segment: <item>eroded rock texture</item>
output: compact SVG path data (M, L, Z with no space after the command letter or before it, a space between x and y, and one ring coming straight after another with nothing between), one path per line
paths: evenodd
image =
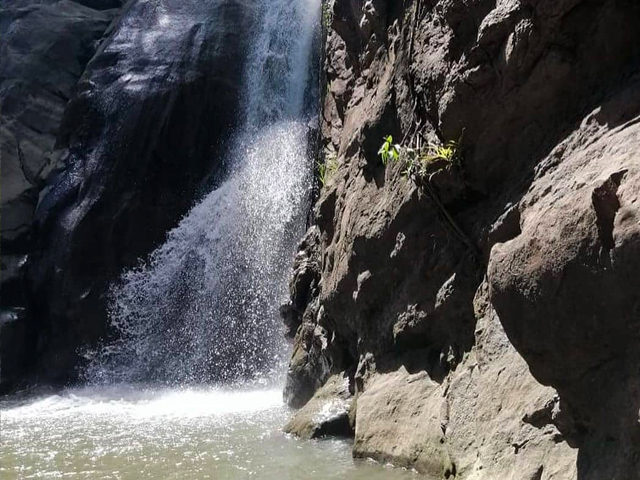
M291 304L284 308L290 332L297 328L284 398L296 407L326 397L325 382L339 374L348 376L355 430L354 454L412 467L438 478L538 480L639 479L640 473L638 336L640 329L640 152L640 4L624 0L384 1L337 0L331 4L332 20L326 46L326 80L322 132L326 157L336 156L339 166L315 206L316 218L296 260ZM376 151L388 133L398 142L462 140L462 169L438 171L421 185L403 176L401 164L382 165Z

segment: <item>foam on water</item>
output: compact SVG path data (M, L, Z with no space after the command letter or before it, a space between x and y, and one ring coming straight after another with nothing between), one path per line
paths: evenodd
M65 417L86 416L104 416L119 420L153 419L162 421L206 417L210 418L236 414L251 415L267 410L282 408L282 392L278 389L199 388L188 388L177 390L160 390L150 387L129 385L98 388L88 387L68 390L63 393L43 397L33 401L22 402L17 401L3 412L3 421L9 423L37 419L41 421Z
M353 462L347 441L337 440L304 442L283 434L281 427L291 413L281 404L281 391L267 388L234 389L206 388L162 389L137 385L88 387L33 397L0 400L2 423L0 477L4 480L75 478L86 480L141 480L145 479L200 480L308 480L403 480L415 477L409 472L382 468L367 462Z

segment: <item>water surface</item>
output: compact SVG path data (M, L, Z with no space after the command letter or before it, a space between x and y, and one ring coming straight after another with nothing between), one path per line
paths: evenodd
M28 399L6 399L0 402L2 425L0 477L5 480L75 478L84 480L107 479L137 480L142 479L198 480L203 479L230 480L258 479L265 480L345 479L360 480L402 480L419 478L411 472L351 459L349 442L342 440L303 441L282 433L282 427L292 412L282 404L280 389L194 389L164 390L136 387L87 387Z

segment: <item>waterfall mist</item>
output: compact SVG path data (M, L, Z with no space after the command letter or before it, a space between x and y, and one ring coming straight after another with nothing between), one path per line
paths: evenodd
M86 354L90 361L83 375L91 383L129 382L200 383L269 377L282 366L287 353L277 308L286 294L287 279L296 242L303 234L313 175L313 161L308 154L309 122L317 112L305 108L305 93L316 88L311 79L312 46L320 21L320 0L263 0L259 2L259 19L252 48L247 58L242 106L243 126L237 131L223 160L229 172L219 187L203 198L167 236L166 242L136 268L126 272L110 291L110 319L119 339Z

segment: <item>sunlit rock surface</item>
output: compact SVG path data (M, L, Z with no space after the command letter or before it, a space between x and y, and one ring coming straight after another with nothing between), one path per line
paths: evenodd
M555 480L635 479L640 475L638 429L638 352L640 289L636 274L640 257L638 180L640 160L638 77L640 70L640 6L636 2L602 1L462 1L410 2L337 0L331 3L331 23L326 48L326 84L322 130L326 158L336 157L338 165L315 206L315 227L300 248L291 290L295 314L285 308L287 327L298 325L285 393L291 405L302 403L335 374L348 375L355 408L355 455L417 468L437 478ZM418 134L426 141L462 140L463 175L439 172L429 179L439 201L402 174L400 164L382 165L377 152L386 134L399 143L412 146ZM316 258L320 274L304 309L296 299L309 281L304 272L306 258ZM308 239L319 237L318 246L310 249Z

